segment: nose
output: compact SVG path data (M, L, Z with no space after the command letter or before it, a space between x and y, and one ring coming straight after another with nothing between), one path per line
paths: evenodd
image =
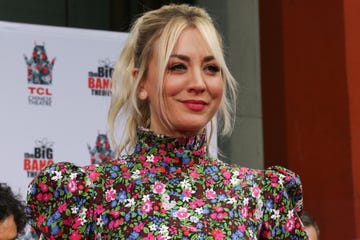
M200 69L195 69L192 71L192 76L191 74L190 79L188 87L189 91L195 92L198 93L204 92L206 88L206 85L204 77Z

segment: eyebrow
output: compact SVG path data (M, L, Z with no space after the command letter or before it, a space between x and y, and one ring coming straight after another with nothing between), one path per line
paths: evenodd
M172 58L178 58L184 61L189 62L190 62L190 57L186 56L187 55L177 54L173 54L169 57ZM211 55L209 56L204 57L204 62L208 62L213 60L215 59L214 56Z

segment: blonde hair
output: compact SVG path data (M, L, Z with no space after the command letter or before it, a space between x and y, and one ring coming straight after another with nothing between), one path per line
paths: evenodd
M206 41L220 66L225 90L217 113L218 129L222 130L220 134L226 135L231 133L234 123L236 96L236 82L226 65L222 47L222 39L211 18L205 10L201 8L184 4L178 5L173 4L164 6L159 9L147 12L135 21L130 32L128 40L115 67L112 82L112 95L108 118L109 136L117 154L124 150L129 150L136 144L136 127L140 126L145 127L150 127L150 113L149 106L147 101L140 101L137 97L138 88L142 78L146 75L149 62L153 52L155 41L159 41L158 63L159 81L159 96L162 96L162 87L165 70L171 54L179 36L185 28L193 27L198 29ZM127 114L125 126L125 132L121 133L121 140L119 145L116 140L117 120L122 114ZM164 123L167 127L171 127L165 112L163 112ZM133 77L133 72L135 68L139 69L135 80ZM160 103L161 109L164 109L164 101L160 97ZM210 125L213 126L213 118Z

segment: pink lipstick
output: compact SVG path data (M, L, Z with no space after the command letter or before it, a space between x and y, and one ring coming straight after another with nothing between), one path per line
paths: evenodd
M207 103L201 100L185 100L187 101L182 101L182 103L190 109L196 111L200 111L204 109L206 107Z

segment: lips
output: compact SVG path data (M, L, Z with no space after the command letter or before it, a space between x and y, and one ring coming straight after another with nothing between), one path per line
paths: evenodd
M207 103L205 101L201 100L185 100L181 102L185 105L185 106L191 110L196 111L200 111L202 110L206 107Z

